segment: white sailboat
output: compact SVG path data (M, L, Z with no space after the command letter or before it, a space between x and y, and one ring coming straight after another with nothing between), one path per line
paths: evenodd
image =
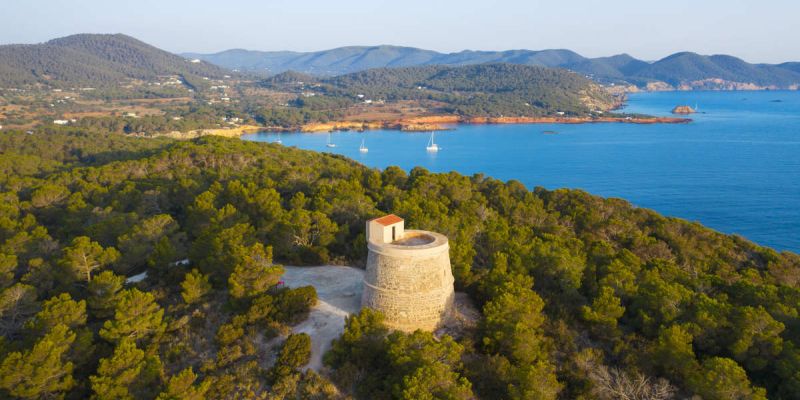
M332 136L330 132L328 134L328 138L326 146L330 148L332 148L336 147L336 144L332 142Z
M362 140L361 144L359 148L359 152L363 153L367 153L369 151L367 147L365 145L365 140L363 137Z
M440 150L439 146L435 143L434 139L434 133L435 132L431 131L431 135L428 143L426 149L429 152L437 152Z
M281 144L282 144L281 134L282 133L278 132L277 139L274 143Z

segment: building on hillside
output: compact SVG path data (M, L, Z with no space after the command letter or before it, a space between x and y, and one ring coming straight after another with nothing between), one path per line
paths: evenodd
M389 328L409 332L419 329L432 331L442 326L451 315L454 302L454 280L450 264L448 239L443 234L419 230L405 230L404 220L393 214L367 221L367 233L368 256L362 298L362 306L378 310L385 315L385 323Z

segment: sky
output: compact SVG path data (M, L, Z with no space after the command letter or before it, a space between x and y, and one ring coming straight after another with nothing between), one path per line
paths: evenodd
M216 0L0 0L0 43L37 43L76 33L124 33L171 52L214 52L229 49L314 51L343 46L388 44L418 47L440 51L568 48L590 58L625 53L641 59L656 60L679 51L692 51L704 54L731 54L752 62L774 63L800 60L800 1L796 0L603 0L506 0L500 1L482 0Z

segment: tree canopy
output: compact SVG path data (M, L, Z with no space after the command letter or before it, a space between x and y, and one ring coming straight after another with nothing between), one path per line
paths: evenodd
M0 397L9 398L221 398L310 398L314 396L370 398L473 398L500 399L613 398L638 387L655 398L798 398L800 359L800 256L755 245L740 236L722 234L699 225L632 206L623 200L596 197L578 190L527 188L515 181L503 182L480 175L434 174L418 167L407 172L395 167L373 170L342 157L265 144L210 137L187 141L152 140L66 127L27 134L4 131L0 145ZM364 220L389 212L402 215L410 226L447 234L457 290L466 292L482 313L476 327L456 334L390 333L382 326L380 314L366 310L350 317L325 359L330 377L303 370L309 342L301 334L284 339L317 302L315 288L287 288L276 285L284 265L363 264L366 258Z

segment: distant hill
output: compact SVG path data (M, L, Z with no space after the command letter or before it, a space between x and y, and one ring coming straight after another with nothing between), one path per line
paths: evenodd
M687 52L677 53L652 63L636 59L626 54L597 58L586 58L570 50L558 49L553 50L465 51L454 53L444 53L408 47L387 46L357 47L347 47L315 52L264 52L241 50L231 50L213 54L203 54L189 53L184 56L203 60L228 68L269 75L291 70L321 76L332 76L350 73L378 67L397 67L435 65L455 66L488 63L505 63L563 68L576 71L603 83L630 83L645 87L648 83L659 82L686 89L792 88L800 84L800 63L786 63L778 65L752 64L731 56L723 55L705 56Z
M779 64L778 67L800 73L800 62L786 62L788 63Z
M224 68L204 62L191 62L180 56L164 51L128 36L120 34L80 34L52 40L42 44L24 45L0 45L0 85L8 87L39 83L58 87L75 85L98 86L112 85L128 79L151 79L165 75L179 75L188 81L204 77L221 77L227 73Z
M800 73L779 66L750 64L738 58L724 55L704 56L688 52L683 52L672 55L638 70L631 77L642 80L656 80L666 82L672 85L680 85L685 83L710 79L720 79L732 82L752 83L759 86L769 86L786 87L800 83Z
M627 77L633 76L638 72L650 66L649 63L636 59L626 54L622 54L609 57L593 58L588 58L569 64L560 66L603 79L612 80L623 80Z
M382 46L353 46L315 52L291 52L287 51L267 52L234 49L213 54L183 53L185 57L199 59L231 69L254 72L270 75L290 70L322 76L332 76L361 71L374 68L432 65L447 65L454 66L487 63L505 63L553 67L581 62L583 57L569 50L544 50L540 51L522 50L498 51L465 51L447 54L416 48L384 45Z
M391 46L353 46L315 52L265 52L236 49L213 54L185 53L181 57L122 34L80 34L31 45L0 45L0 88L36 84L44 84L56 87L83 86L112 86L131 79L151 80L162 75L179 75L191 86L203 77L218 78L235 70L267 76L292 71L319 76L335 76L378 68L395 68L432 65L459 66L493 63L502 63L562 68L580 73L600 83L635 84L640 87L694 89L775 89L800 87L800 62L789 62L776 65L748 63L735 57L724 55L705 56L689 52L677 53L651 63L636 59L626 54L596 58L587 58L567 49L488 51L466 51L445 53L409 47Z

